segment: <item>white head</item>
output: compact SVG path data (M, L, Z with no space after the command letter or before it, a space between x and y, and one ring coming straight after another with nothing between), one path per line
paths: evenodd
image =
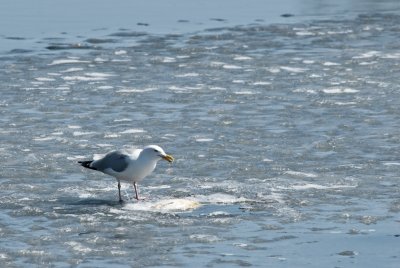
M155 145L149 145L145 147L139 155L147 158L155 160L153 161L158 161L162 159L163 159L171 163L172 161L173 163L174 159L171 155L166 154L163 149L159 146Z

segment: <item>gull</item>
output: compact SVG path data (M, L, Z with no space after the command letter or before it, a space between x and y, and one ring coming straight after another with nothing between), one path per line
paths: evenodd
M118 151L112 151L108 153L103 157L97 160L81 161L77 162L86 168L99 171L116 178L118 183L119 202L123 202L121 196L120 187L121 189L121 181L133 181L133 185L135 190L136 199L139 200L137 187L137 183L152 173L155 168L158 161L163 159L171 163L175 160L171 155L165 153L161 147L156 145L149 145L141 149L137 149L130 153L117 150Z

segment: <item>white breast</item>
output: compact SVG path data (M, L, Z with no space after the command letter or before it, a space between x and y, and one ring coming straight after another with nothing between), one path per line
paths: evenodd
M130 162L126 170L122 171L123 172L118 172L118 174L113 174L113 177L114 176L121 180L138 182L153 172L156 166L157 162L158 161L141 161L141 159L136 159L138 160L130 160Z

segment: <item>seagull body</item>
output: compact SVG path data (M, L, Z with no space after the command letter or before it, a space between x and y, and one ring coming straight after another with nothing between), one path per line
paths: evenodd
M84 167L102 172L116 178L118 182L119 200L121 203L122 201L120 190L121 186L119 182L124 181L133 182L137 201L139 200L137 188L137 183L153 172L159 160L163 159L171 163L175 160L173 157L165 153L163 149L156 145L150 145L142 149L137 149L130 153L121 151L112 151L108 153L103 157L97 160L83 161L78 162Z

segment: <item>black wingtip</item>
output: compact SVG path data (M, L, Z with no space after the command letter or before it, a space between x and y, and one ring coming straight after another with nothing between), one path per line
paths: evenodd
M79 164L82 164L80 165L86 168L95 170L97 170L89 165L94 161L78 161Z

